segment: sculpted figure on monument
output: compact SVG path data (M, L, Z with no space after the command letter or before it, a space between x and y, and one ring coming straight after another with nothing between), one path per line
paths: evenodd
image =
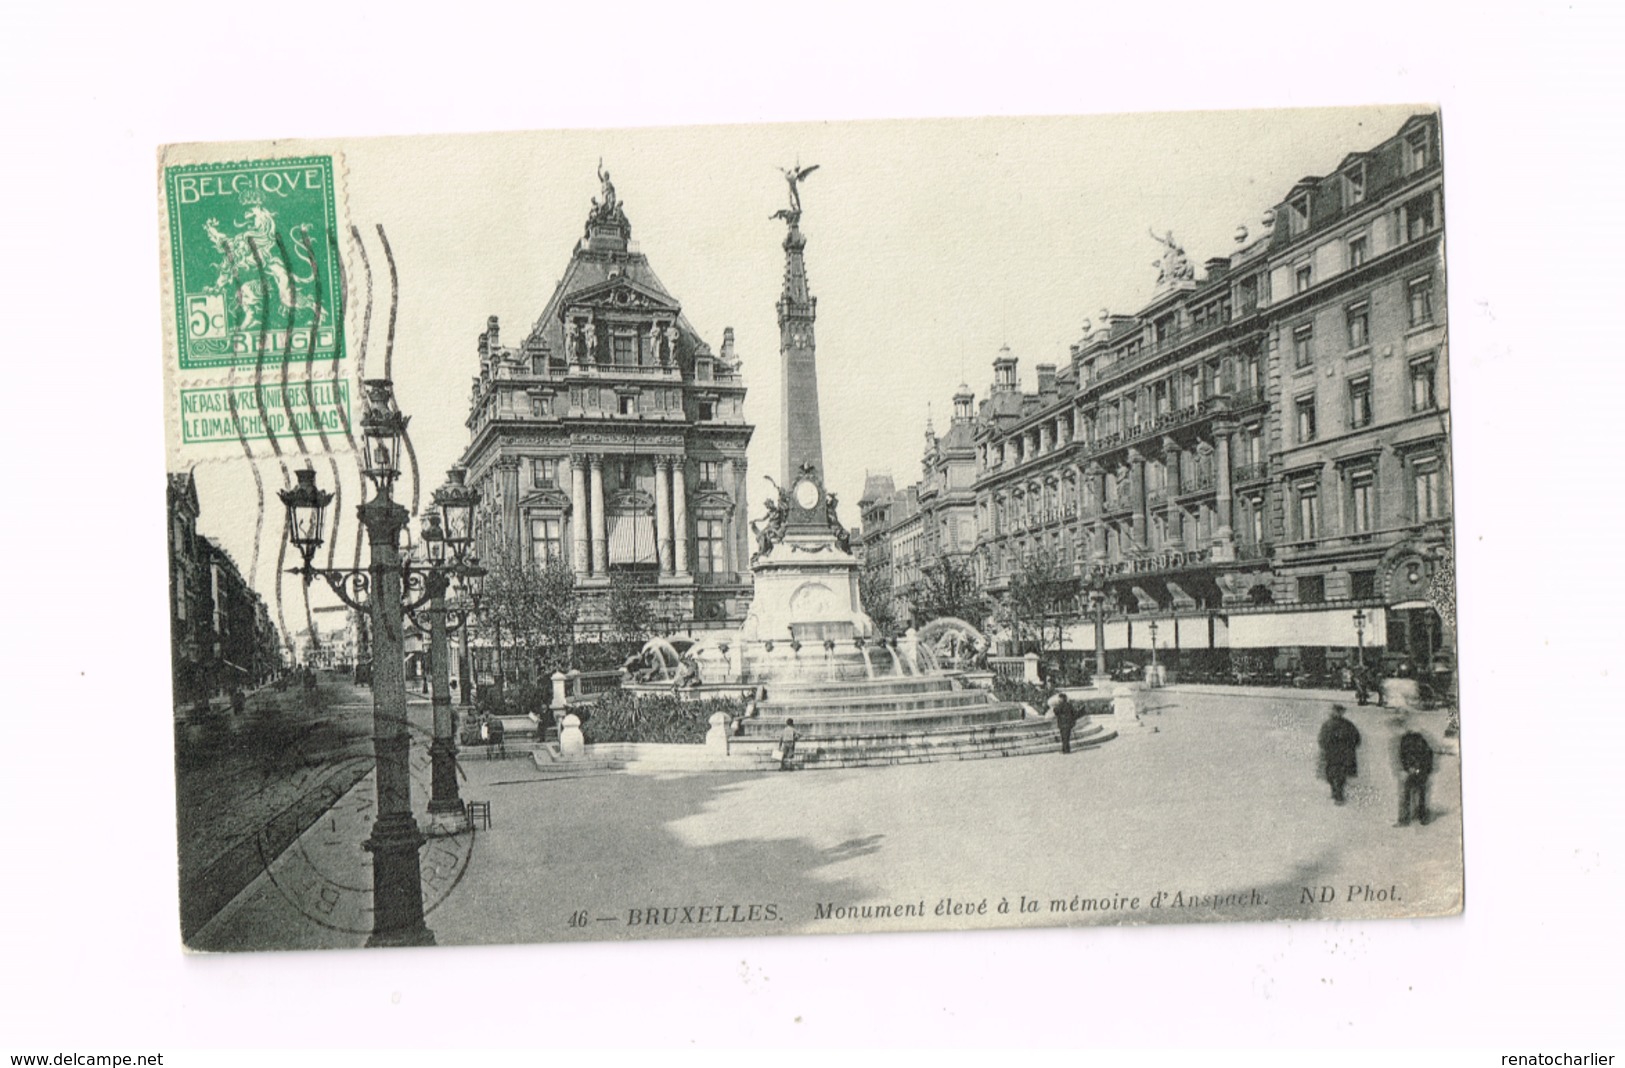
M839 548L844 552L850 552L850 533L841 522L837 513L837 498L835 492L826 492L826 520Z
M602 158L599 162L597 174L601 183L601 192L602 200L594 197L592 217L608 219L616 213L619 207L615 188L611 180L610 173L603 168Z
M790 208L782 209L770 217L776 219L786 219L792 226L797 224L802 210L799 195L799 183L819 168L817 164L804 167L798 165L787 168L780 168L788 183Z
M757 540L757 552L753 555L752 562L768 553L782 539L788 515L788 504L783 490L774 484L780 495L777 499L769 498L764 502L767 514L760 520L751 521L750 527Z
M1165 247L1159 260L1152 264L1158 268L1157 286L1163 286L1182 281L1193 281L1195 277L1194 267L1190 263L1183 248L1176 242L1170 229L1162 238L1153 231L1148 231L1153 239Z
M596 325L590 316L582 326L584 338L584 349L587 362L596 363L598 343Z

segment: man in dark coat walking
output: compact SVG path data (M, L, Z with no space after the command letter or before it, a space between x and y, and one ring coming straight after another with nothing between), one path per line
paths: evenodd
M1423 825L1429 824L1431 818L1427 807L1428 783L1434 767L1433 749L1423 734L1408 726L1399 741L1398 749L1401 795L1399 818L1395 826L1407 826L1414 816Z
M1053 713L1061 741L1061 752L1068 755L1071 751L1070 744L1074 729L1079 717L1076 709L1063 691L1057 690L1046 703Z
M1319 732L1320 759L1323 776L1330 785L1332 798L1337 805L1345 804L1345 786L1348 779L1356 776L1358 772L1356 751L1361 741L1360 731L1345 717L1346 707L1334 703L1331 713Z

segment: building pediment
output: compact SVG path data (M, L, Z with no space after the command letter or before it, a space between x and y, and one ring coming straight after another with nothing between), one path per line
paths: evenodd
M622 274L571 294L565 302L565 316L575 311L592 310L598 312L633 311L675 318L680 312L680 305L668 295Z
M733 507L733 499L727 494L719 490L702 490L692 495L692 500L696 508L712 511L731 512Z
M655 506L654 496L639 489L619 490L609 495L606 501L608 511L612 514L639 514L652 513Z
M520 508L536 508L555 509L565 512L570 511L571 505L569 497L562 490L550 488L531 492L521 497L518 503Z

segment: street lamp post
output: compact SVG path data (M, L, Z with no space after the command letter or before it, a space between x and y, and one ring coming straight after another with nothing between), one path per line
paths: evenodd
M1089 596L1094 617L1095 645L1095 673L1097 677L1104 677L1106 673L1105 631L1104 624L1104 606L1106 599L1104 579L1097 565L1092 571L1091 585L1089 591Z
M468 617L471 612L477 612L482 580L485 572L478 567L477 559L467 554L474 540L475 510L483 497L478 490L466 485L466 468L458 465L448 470L448 481L434 492L433 498L443 517L446 545L450 547L457 565L456 572L462 592L468 596L466 602L461 598L454 609L459 619L457 631L460 637L461 668L460 705L472 706L475 671L470 657Z
M466 556L472 540L472 516L480 495L463 484L463 468L451 470L448 482L432 495L439 510L425 516L422 537L431 568L423 580L430 604L430 668L432 679L433 739L430 748L431 765L430 834L454 835L469 829L468 818L457 787L455 723L449 688L449 657L446 595L453 576L462 576L472 570ZM460 612L459 628L466 643L467 610Z
M398 544L410 516L391 496L399 471L396 465L408 419L396 407L389 379L367 380L367 406L362 421L365 474L376 490L372 498L359 505L358 516L368 535L370 555L367 569L320 569L311 563L322 542L323 515L332 495L316 486L313 468L298 470L296 486L279 493L286 507L288 538L303 556L303 566L294 570L307 584L320 575L346 605L371 615L373 716L377 814L364 848L372 855L373 927L367 946L433 945L434 938L424 919L419 851L426 839L412 816L404 666L404 613L426 599L419 595L414 604L404 603L403 588L422 590L426 575L402 560Z
M448 610L455 613L458 618L457 626L450 629L460 637L460 688L459 703L466 708L474 705L476 674L470 648L471 626L469 620L470 614L478 614L483 580L485 573L478 565L478 558L471 556L468 564L459 575L457 600Z
M1151 674L1153 679L1156 679L1157 659L1157 638L1158 624L1156 620L1152 620L1149 624L1149 630L1151 646Z
M1361 669L1364 665L1363 658L1363 638L1367 617L1362 608L1358 609L1353 618L1357 634L1357 664Z

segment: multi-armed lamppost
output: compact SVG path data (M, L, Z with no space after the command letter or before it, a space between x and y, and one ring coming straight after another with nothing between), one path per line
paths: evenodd
M465 485L466 469L459 464L448 471L448 481L432 495L443 515L446 539L456 561L456 600L446 608L458 617L457 627L448 626L448 633L459 633L461 646L460 705L473 705L475 671L470 657L468 616L478 613L486 572L478 566L478 558L468 551L474 540L475 512L481 500L481 492Z
M432 497L440 510L426 515L421 536L432 567L424 579L430 606L430 660L432 680L433 739L430 749L432 781L429 808L431 833L454 834L468 829L468 819L457 787L455 727L449 688L449 661L446 595L454 576L463 579L472 591L484 573L467 554L473 539L473 514L481 495L464 484L462 467L451 469L448 480ZM458 628L462 633L466 658L467 608L460 611Z
M288 539L301 553L304 565L292 570L308 584L320 575L346 605L371 615L373 648L374 741L378 813L365 846L373 858L374 923L368 946L433 944L433 935L424 922L419 851L425 839L412 816L403 647L403 613L425 602L428 572L404 562L398 546L409 519L407 510L392 499L393 486L400 473L397 463L408 419L397 408L389 379L366 381L367 407L361 421L365 462L363 470L376 492L357 509L370 545L369 567L362 569L317 568L311 563L322 542L325 511L333 495L317 487L313 468L299 470L295 487L279 492L287 510ZM403 600L403 589L412 593L411 602Z

